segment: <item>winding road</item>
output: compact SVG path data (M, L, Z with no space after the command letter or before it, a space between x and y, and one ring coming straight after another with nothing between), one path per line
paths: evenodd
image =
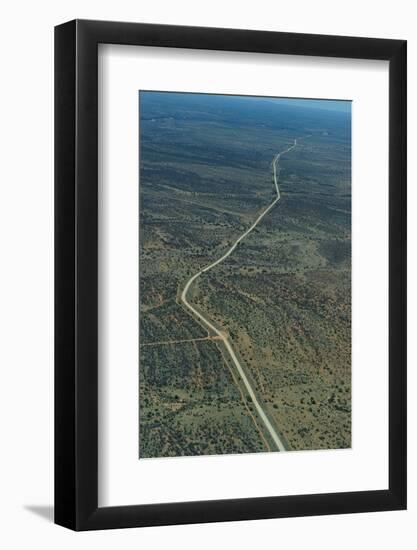
M228 336L217 328L201 313L188 302L187 295L191 286L196 279L222 262L233 252L241 241L251 233L263 218L275 205L281 199L278 183L277 167L280 157L293 149L297 146L297 139L295 139L293 145L287 149L275 155L272 162L273 170L274 182L276 190L276 197L266 209L259 215L255 221L234 243L223 256L202 269L191 277L186 284L181 294L181 300L186 308L190 311L209 329L215 333L218 339L222 341L234 364L254 405L259 416L279 451L285 451L286 449L279 435L274 428L271 423L258 400L254 391L228 339Z

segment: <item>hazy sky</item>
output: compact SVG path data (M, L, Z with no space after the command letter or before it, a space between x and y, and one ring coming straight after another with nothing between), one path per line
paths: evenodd
M309 108L315 108L323 110L327 110L343 112L349 113L351 109L351 101L345 100L333 100L303 99L281 98L258 98L262 101L272 102L280 104L297 106Z
M229 101L236 99L239 104L242 101L252 101L280 105L285 105L304 108L330 111L350 114L352 102L348 100L322 99L303 99L299 98L271 97L236 95L210 94L182 92L161 92L148 90L150 91L139 91L141 96L152 96L157 97L161 96L170 97L174 100L177 98L187 98L194 103L197 101L207 99L223 98Z

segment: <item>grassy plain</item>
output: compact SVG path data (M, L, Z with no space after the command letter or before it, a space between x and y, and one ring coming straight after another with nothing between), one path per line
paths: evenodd
M350 447L351 435L351 153L349 113L236 97L141 92L140 97L140 457L150 457L255 452L275 450L220 341L208 337L212 336L183 306L178 298L189 277L224 254L234 240L249 227L260 212L275 198L271 162L276 153L289 147L297 137L299 146L280 159L279 184L282 198L227 260L198 279L192 289L192 303L221 329L227 332L264 409L291 450Z

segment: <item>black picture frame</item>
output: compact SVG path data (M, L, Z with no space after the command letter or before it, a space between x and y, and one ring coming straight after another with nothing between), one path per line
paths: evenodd
M146 526L394 510L406 509L406 41L212 28L206 28L79 20L74 20L55 27L55 523L76 530L87 530ZM98 313L98 45L104 43L215 50L381 60L389 60L389 489L381 490L178 503L109 507L98 507Z

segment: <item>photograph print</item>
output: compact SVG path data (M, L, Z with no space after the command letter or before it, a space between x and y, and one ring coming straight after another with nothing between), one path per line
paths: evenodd
M139 459L151 458L336 449L351 448L351 102L346 100L282 98L148 91L139 92Z

